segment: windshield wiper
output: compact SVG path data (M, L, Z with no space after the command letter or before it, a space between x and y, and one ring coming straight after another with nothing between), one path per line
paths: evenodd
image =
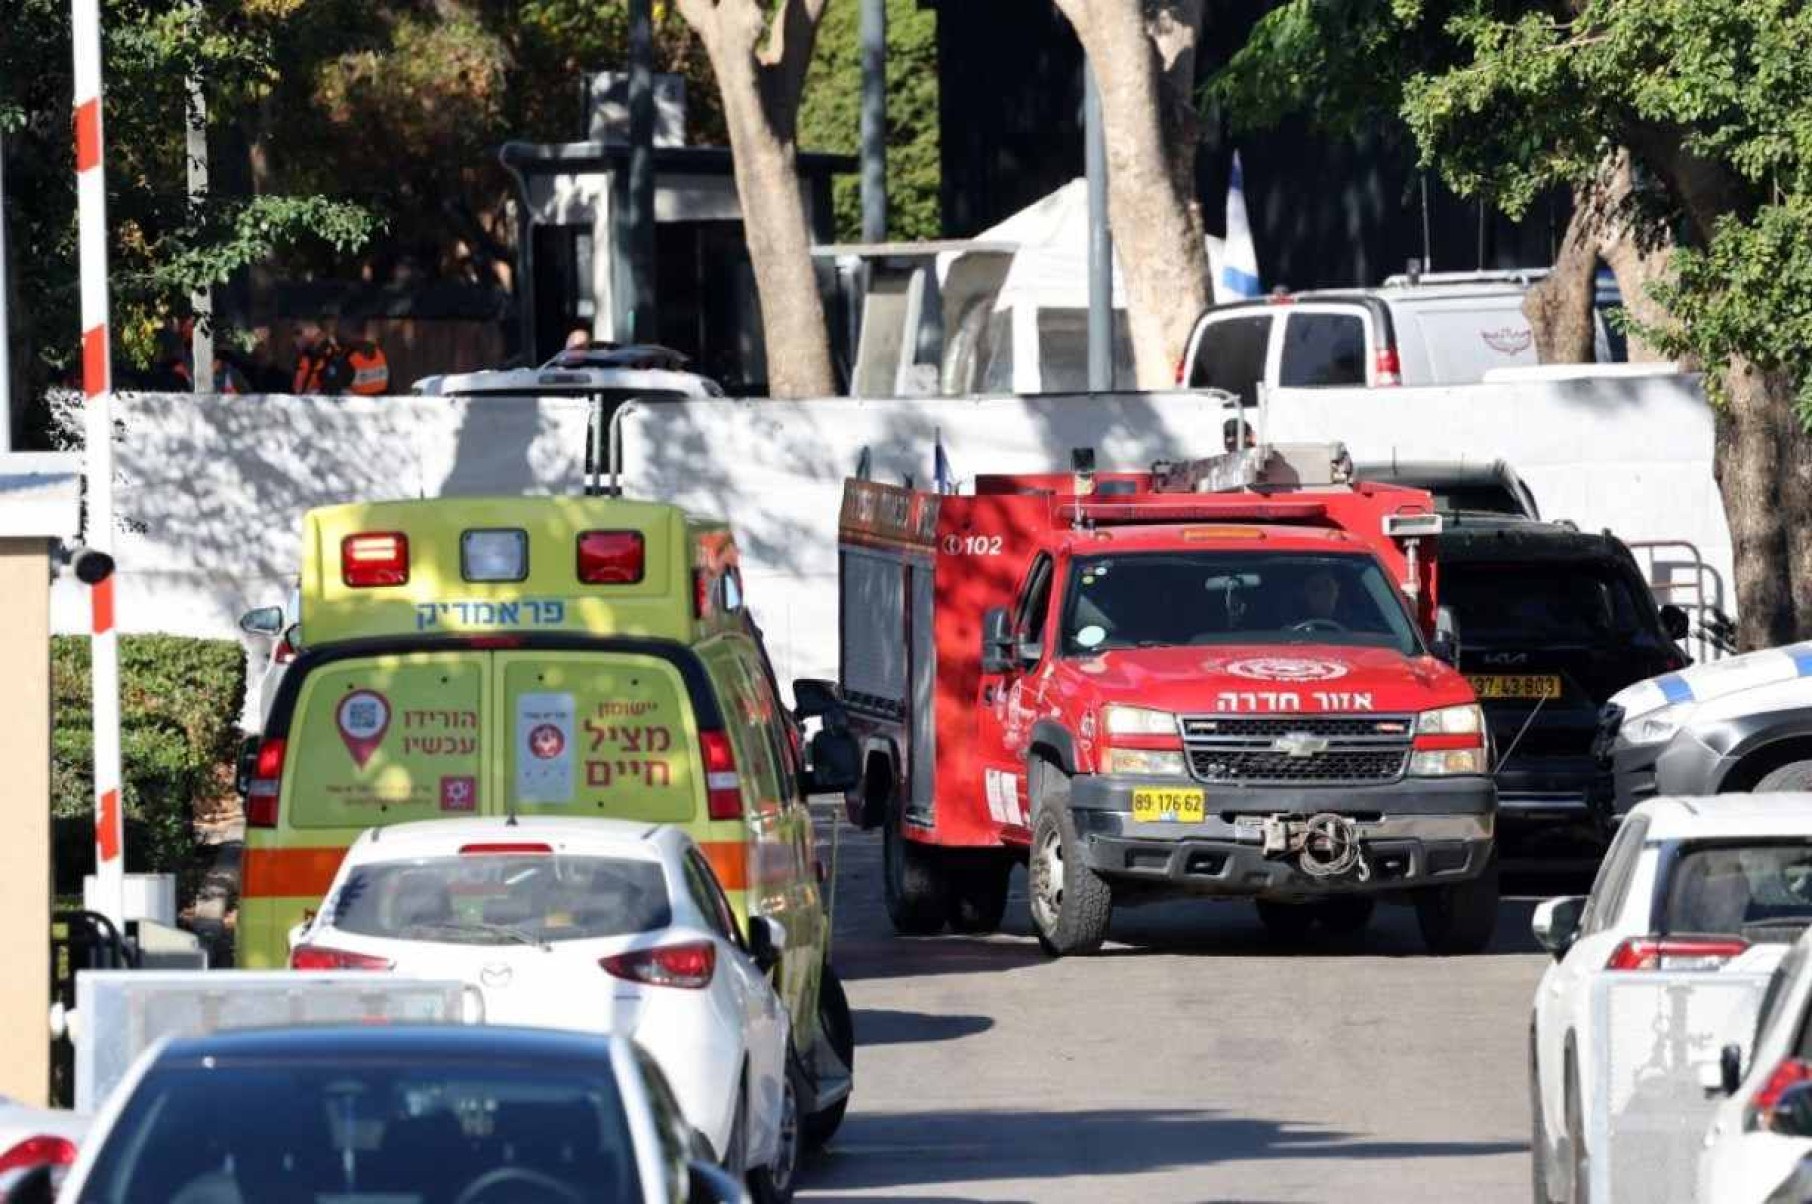
M546 941L523 929L514 926L481 922L447 922L409 925L412 929L429 932L456 933L485 933L507 937L517 943L544 949L551 948Z

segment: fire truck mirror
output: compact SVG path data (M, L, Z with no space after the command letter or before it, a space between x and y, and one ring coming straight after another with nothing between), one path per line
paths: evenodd
M1457 620L1451 608L1441 605L1437 610L1434 635L1431 644L1431 651L1434 656L1447 663L1458 666L1460 654L1460 634Z
M1005 607L990 608L984 615L983 622L981 657L983 671L990 673L1005 672L1013 667L1014 642L1009 614Z
M842 793L854 788L861 779L861 749L854 737L847 731L825 729L815 734L810 741L810 793Z

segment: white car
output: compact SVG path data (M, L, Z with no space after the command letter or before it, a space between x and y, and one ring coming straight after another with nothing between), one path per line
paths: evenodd
M401 824L367 831L352 845L316 917L291 934L291 968L306 970L389 970L421 977L464 980L481 1002L484 1023L630 1035L657 1060L689 1120L727 1169L746 1176L758 1200L788 1199L799 1157L798 1076L790 1059L789 1014L768 980L785 936L778 922L757 916L746 941L709 865L685 833L673 827L618 820L524 817L451 819Z
M1812 1167L1812 1028L1812 932L1802 936L1776 972L1763 1003L1747 1067L1742 1066L1742 1046L1726 1047L1721 1058L1725 1080L1719 1087L1726 1096L1706 1136L1706 1151L1700 1164L1699 1204L1765 1204L1812 1199L1812 1176L1801 1176Z
M1636 807L1620 824L1588 897L1550 898L1536 909L1533 924L1536 940L1555 955L1536 989L1531 1030L1531 1063L1534 1124L1532 1151L1537 1199L1580 1201L1591 1157L1584 1121L1597 1105L1593 1076L1580 1073L1594 1063L1605 1035L1595 1032L1590 1015L1591 988L1600 975L1658 970L1717 970L1741 959L1748 966L1770 969L1777 954L1812 921L1812 793L1652 799Z
M49 1200L76 1158L78 1147L89 1129L90 1117L65 1110L40 1108L0 1096L0 1201Z

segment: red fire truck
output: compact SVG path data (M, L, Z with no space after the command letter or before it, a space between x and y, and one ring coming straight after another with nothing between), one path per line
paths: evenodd
M1437 600L1436 515L1426 491L1356 481L1340 446L1264 446L1139 473L1092 473L1092 453L1078 453L1074 474L978 477L973 496L938 495L858 479L846 482L840 525L840 687L865 753L865 782L849 805L858 825L884 828L886 907L899 932L990 931L1001 923L1012 864L1028 862L1032 927L1052 955L1091 952L1104 941L1113 907L1179 893L1251 899L1274 934L1301 937L1314 923L1342 933L1361 930L1378 900L1412 902L1431 952L1474 952L1488 943L1496 917L1495 802L1486 729L1470 685L1453 667L1458 639Z

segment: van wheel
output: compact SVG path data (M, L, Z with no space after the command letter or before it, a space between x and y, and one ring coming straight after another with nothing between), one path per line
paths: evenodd
M855 1068L855 1037L851 1010L842 982L828 962L823 968L819 996L819 1021L822 1037L851 1074L852 1091L824 1109L805 1115L803 1127L806 1148L816 1150L828 1143L841 1126L852 1097Z
M938 851L905 838L898 806L890 808L883 832L884 892L886 910L896 932L902 935L931 935L942 931L946 920L946 880Z
M1104 941L1111 920L1112 898L1110 885L1085 864L1069 804L1070 779L1054 766L1036 764L1038 787L1028 878L1032 925L1043 949L1054 957L1096 952Z
M1775 768L1761 778L1752 789L1756 792L1795 791L1812 791L1812 759L1789 763Z
M1420 889L1414 896L1417 919L1427 951L1438 956L1481 953L1489 944L1496 926L1499 903L1499 874L1495 848L1483 873L1477 878L1458 884Z
M947 865L950 880L948 917L951 929L958 934L991 934L999 928L1005 911L1013 863L1006 855L985 851L970 854Z

